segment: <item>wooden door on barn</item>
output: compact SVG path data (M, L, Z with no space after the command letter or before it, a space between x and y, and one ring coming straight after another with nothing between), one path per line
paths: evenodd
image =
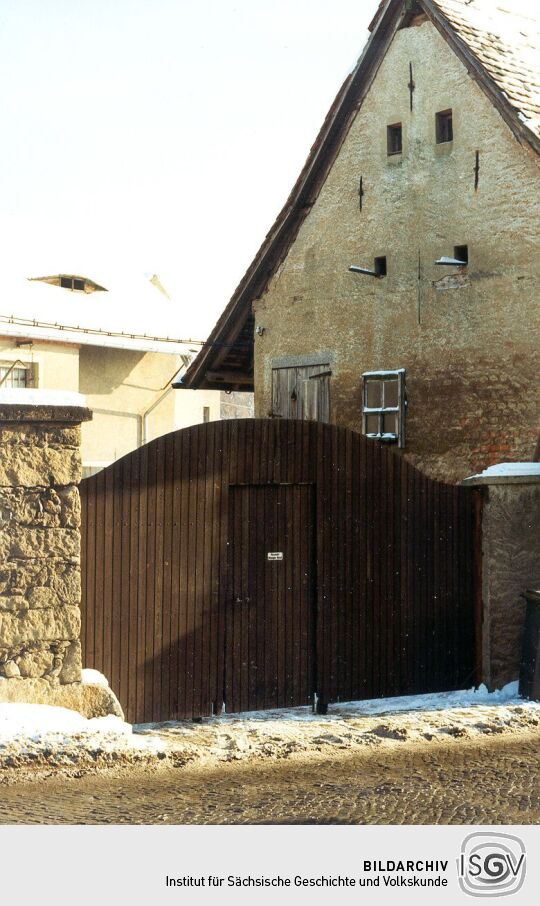
M272 369L272 417L276 418L310 420L328 423L330 419L330 383L331 371L328 363L305 366L277 367Z
M225 608L225 681L224 698L229 711L241 711L283 707L310 703L316 683L314 649L314 528L313 489L311 485L253 485L231 487L229 493L228 546L228 578Z
M82 641L84 665L104 672L131 722L190 718L232 711L307 704L313 694L322 703L467 688L475 682L480 639L475 638L474 538L474 490L431 480L386 447L346 429L314 421L278 419L243 419L200 424L156 439L82 482Z

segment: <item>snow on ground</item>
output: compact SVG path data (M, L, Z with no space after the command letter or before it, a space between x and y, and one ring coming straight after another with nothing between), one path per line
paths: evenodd
M476 690L421 695L334 704L329 706L327 715L314 714L309 707L219 715L197 723L186 721L134 726L135 732L147 736L156 736L164 742L170 751L183 754L184 758L214 762L273 757L305 756L331 753L332 748L352 751L369 746L404 742L427 744L452 738L480 738L491 735L535 730L540 727L540 703L526 702L519 698L516 682L499 691L489 694L484 685Z
M477 688L443 693L433 693L331 704L325 718L331 720L337 717L378 715L409 711L437 711L455 708L463 709L480 705L499 705L503 703L518 705L524 703L518 693L518 681L506 685L503 689L489 693L484 684ZM320 721L323 717L313 713L310 707L247 712L241 714L222 714L218 720L275 720ZM540 708L540 703L526 703L532 707Z
M0 778L9 781L10 768L20 768L27 774L44 772L94 770L113 765L120 767L140 762L153 766L159 763L214 765L229 761L320 756L330 757L339 750L354 752L367 747L393 745L404 743L428 745L441 741L481 738L498 734L538 731L540 727L540 704L519 699L517 683L512 683L500 691L489 693L485 687L461 691L331 704L326 715L314 714L309 707L219 715L198 722L182 721L132 726L113 716L89 719L65 708L25 704L0 704ZM106 679L95 671L84 671L83 681L106 683Z
M142 762L162 757L163 744L159 738L152 738L134 734L132 726L114 715L88 719L72 709L41 704L11 703L0 703L0 782L9 780L14 768L37 775L67 769L89 769L113 764ZM95 671L85 671L85 681L106 684L106 679Z
M7 703L0 703L0 757L6 749L15 747L27 751L38 750L42 747L58 750L66 748L96 748L111 751L117 748L156 749L156 743L150 744L139 735L134 735L132 726L114 715L89 719L85 718L77 712L66 708L41 704Z

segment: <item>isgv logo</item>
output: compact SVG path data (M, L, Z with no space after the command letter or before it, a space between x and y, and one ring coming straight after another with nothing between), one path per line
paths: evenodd
M462 844L460 856L458 860L458 871L460 887L468 895L480 897L498 897L515 893L521 888L525 880L526 866L526 853L524 843L516 836L499 833L473 833L465 838Z

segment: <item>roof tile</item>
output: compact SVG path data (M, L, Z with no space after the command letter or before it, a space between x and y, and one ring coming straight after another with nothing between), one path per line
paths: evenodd
M434 4L448 20L457 34L471 50L499 88L504 92L522 120L536 136L540 138L540 120L538 113L540 106L540 23L532 11L530 0L514 0L498 3L494 0L433 0Z

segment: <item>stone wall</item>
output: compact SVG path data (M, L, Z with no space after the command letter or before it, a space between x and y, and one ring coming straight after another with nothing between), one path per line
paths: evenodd
M500 460L531 460L537 439L540 409L536 383L540 367L538 289L540 284L539 191L540 159L518 143L496 109L431 23L399 30L351 126L328 177L266 293L254 303L256 325L265 331L255 335L255 415L265 418L271 410L272 365L278 358L319 355L321 362L331 362L331 421L358 431L362 425L361 375L364 371L406 369L407 400L405 457L434 478L455 482ZM434 264L439 257L454 254L454 246L469 245L469 268L461 278ZM435 113L453 109L454 141L436 144ZM388 275L380 280L348 272L349 264L373 268L375 256L387 256ZM400 122L403 129L403 154L387 156L387 125ZM411 62L416 89L411 111L409 87ZM480 165L478 186L474 182L477 151ZM363 194L360 208L359 184L362 177Z
M83 407L17 405L0 403L0 677L11 680L46 678L51 684L62 685L81 681L80 614L80 502L77 488L81 475L80 444L80 423L92 416Z
M540 475L517 478L496 477L480 479L482 498L482 597L483 624L482 635L482 679L490 689L497 689L519 677L526 603L521 595L528 589L540 587Z

